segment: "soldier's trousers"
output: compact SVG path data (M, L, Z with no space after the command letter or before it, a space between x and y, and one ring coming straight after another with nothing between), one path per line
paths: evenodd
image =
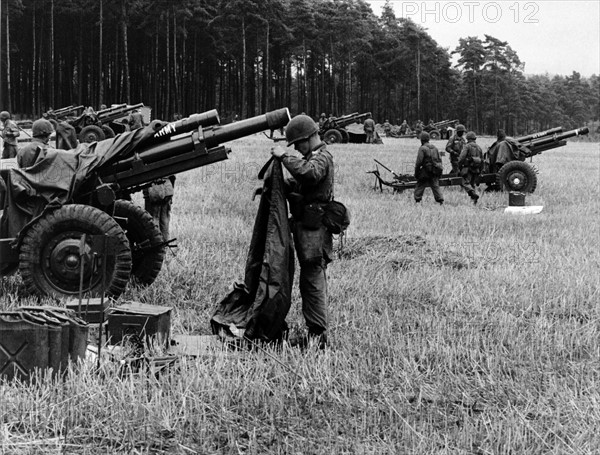
M145 201L145 210L150 213L163 236L164 241L169 241L169 229L170 217L172 202L172 197L168 196L161 202L150 202L147 198Z
M304 262L300 264L300 272L299 285L302 301L302 311L308 328L309 334L319 335L327 330L327 290L326 263L323 258L320 262Z
M474 174L470 172L462 174L462 182L460 186L467 192L467 194L473 198L473 194L475 194L475 186L479 186L479 174Z
M17 146L15 145L9 144L5 142L3 147L1 159L4 159L15 158L17 154Z
M418 179L414 194L414 198L416 202L420 202L422 199L425 189L425 188L430 187L432 190L435 200L439 203L443 203L444 200L442 192L439 185L439 178L435 177L430 177L426 178L422 178Z
M450 162L452 167L451 170L451 174L458 175L459 173L459 167L458 165L459 155L455 153L450 153Z

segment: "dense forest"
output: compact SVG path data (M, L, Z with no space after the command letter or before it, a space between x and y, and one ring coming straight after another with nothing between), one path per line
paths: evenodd
M18 116L34 118L51 107L142 102L152 108L154 118L171 119L175 113L184 115L216 108L224 121L236 114L243 118L284 106L316 117L322 112L335 115L371 111L377 121L461 119L470 129L489 133L502 126L512 134L554 126L573 127L598 119L600 110L598 74L586 79L574 70L570 76L524 75L522 62L509 44L488 35L463 37L454 49L441 48L422 27L410 20L396 17L388 1L380 18L361 0L0 0L0 106ZM458 64L453 64L452 54L456 54Z

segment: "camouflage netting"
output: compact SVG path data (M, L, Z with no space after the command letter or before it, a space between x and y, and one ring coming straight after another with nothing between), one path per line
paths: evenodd
M383 236L370 236L352 239L348 239L339 254L340 260L351 260L361 257L376 259L383 264L389 264L394 269L405 269L416 266L429 265L459 269L476 266L475 261L467 256L457 252L451 251L437 250L429 246L424 237L417 235L401 235L393 237Z

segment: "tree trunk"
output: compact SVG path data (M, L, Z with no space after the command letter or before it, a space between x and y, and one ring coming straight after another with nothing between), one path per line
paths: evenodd
M246 118L247 111L246 100L247 95L246 94L247 89L246 85L247 81L246 66L246 36L245 19L246 18L242 17L242 88L242 114L241 118Z
M122 6L121 12L122 12L121 24L122 28L123 47L124 83L124 99L127 103L131 103L130 96L130 75L129 70L128 47L128 36L127 13L125 0L122 0L121 6Z
M7 73L6 71L7 77L7 93L8 109L11 113L13 110L12 105L11 82L11 74L10 76L11 69L10 46L10 37L9 14L9 9L7 4L6 23L6 51Z
M39 112L37 111L36 100L37 93L36 90L36 54L37 50L36 45L36 11L35 4L32 4L32 80L31 84L32 92L32 115L39 117Z
M55 107L55 54L54 50L55 46L54 39L55 41L54 30L54 0L51 0L50 17L50 102L51 106Z
M98 105L104 104L104 89L103 66L103 4L103 0L99 0L99 23L98 60ZM81 98L80 103L84 100Z

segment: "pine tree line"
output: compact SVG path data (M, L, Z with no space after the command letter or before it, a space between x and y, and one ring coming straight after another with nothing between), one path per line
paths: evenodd
M600 108L598 75L583 79L575 70L571 76L523 75L523 64L510 45L491 36L462 38L454 50L440 47L422 27L408 19L396 18L388 1L380 18L361 0L0 0L0 107L33 119L51 107L141 102L152 107L154 117L168 119L176 113L185 115L217 108L222 118L251 116L288 105L294 114L302 111L316 117L322 112L338 116L353 112L372 112L377 120L401 121L459 119L477 132L492 132L500 126L514 134L559 125L568 128L598 119ZM458 65L452 65L452 54L458 54Z

